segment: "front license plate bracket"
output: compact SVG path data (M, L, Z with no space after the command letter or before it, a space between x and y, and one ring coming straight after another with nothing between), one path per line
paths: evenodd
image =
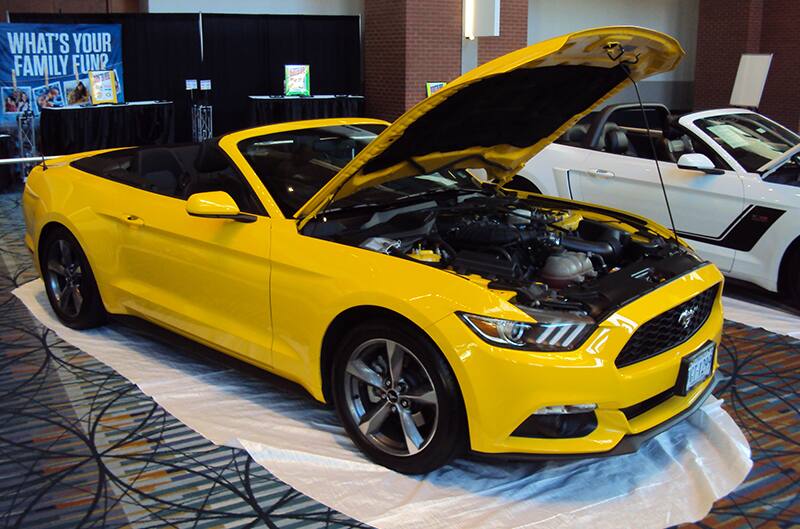
M682 359L677 382L675 388L675 394L682 396L686 396L689 392L709 378L713 373L713 369L716 346L715 342L708 342L698 349L698 350Z

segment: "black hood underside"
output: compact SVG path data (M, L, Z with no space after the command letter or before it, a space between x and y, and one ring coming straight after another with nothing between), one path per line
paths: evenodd
M465 87L412 123L401 137L384 151L365 164L363 171L366 174L382 170L415 157L437 152L454 152L473 147L489 147L502 144L523 148L534 144L552 134L568 121L567 117L579 115L597 104L598 100L627 78L625 66L619 65L609 68L592 66L561 65L535 68L524 68L483 80Z

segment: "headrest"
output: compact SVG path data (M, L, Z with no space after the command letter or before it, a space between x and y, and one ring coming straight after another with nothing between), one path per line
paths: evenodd
M229 161L218 145L216 140L212 138L201 143L196 157L194 163L195 169L200 172L218 172L227 169L230 165Z
M664 122L663 133L664 138L671 140L675 140L680 138L685 134L679 127L678 121L678 117L670 115Z
M606 151L617 154L623 154L627 152L629 147L629 143L628 138L625 132L619 129L611 129L606 132L605 137L605 143Z
M582 143L587 135L589 126L585 124L575 125L566 132L564 136L564 140L569 142L576 143Z
M677 155L685 153L689 153L693 152L693 146L691 140L688 136L683 136L679 138L674 140L668 140L668 145L671 152Z

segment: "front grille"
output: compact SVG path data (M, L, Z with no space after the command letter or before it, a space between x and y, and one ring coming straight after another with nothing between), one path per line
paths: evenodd
M624 367L656 356L685 342L699 330L709 317L720 285L715 285L687 301L667 311L645 323L636 330L617 357L614 364L619 368Z

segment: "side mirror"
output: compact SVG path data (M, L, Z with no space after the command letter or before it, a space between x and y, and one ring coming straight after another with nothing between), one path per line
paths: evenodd
M716 168L713 163L706 155L698 153L687 153L680 156L680 157L677 163L679 169L698 171L708 174L713 174L715 175L724 174L724 170Z
M240 222L255 222L258 218L254 215L241 213L233 198L227 193L222 191L213 191L209 192L197 193L190 196L187 201L186 210L189 215L200 217L226 219L234 220Z

